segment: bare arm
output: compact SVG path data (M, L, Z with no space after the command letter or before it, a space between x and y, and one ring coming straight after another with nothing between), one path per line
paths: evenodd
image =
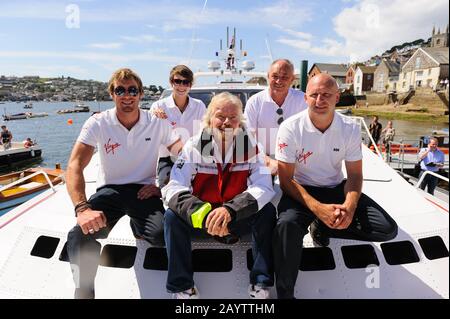
M318 201L307 192L306 189L296 182L293 177L295 168L295 164L278 161L278 171L281 189L292 198L295 199L305 206L330 228L335 228L335 224L340 214L339 210L337 209L337 205L331 204L324 204Z
M84 201L86 201L85 186L85 182L83 174L83 171L90 161L94 152L94 147L78 142L76 142L70 158L66 174L66 183L69 194L74 205ZM91 208L87 208L77 213L77 223L81 228L85 236L89 233L93 234L106 226L106 219L103 213L104 212L92 210Z
M85 182L83 174L83 171L90 161L93 155L94 151L94 147L78 142L76 142L69 160L68 166L66 174L67 188L72 201L74 205L82 201L86 201L85 186Z
M265 164L269 169L271 173L271 175L276 176L278 173L278 162L276 159L272 159L270 156L266 155L265 156Z
M362 186L363 182L362 167L362 160L358 160L360 161L345 162L346 169L347 173L347 180L344 189L345 194L346 198L344 204L350 208L354 212L361 194Z
M180 152L181 151L183 147L183 144L180 138L176 142L167 147L169 151L172 155L177 157Z

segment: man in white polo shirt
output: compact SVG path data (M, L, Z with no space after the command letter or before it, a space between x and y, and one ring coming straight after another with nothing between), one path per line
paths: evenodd
M298 113L307 108L304 98L304 92L292 89L291 86L295 78L293 65L288 59L280 59L274 61L269 68L268 75L269 88L254 95L249 99L245 106L244 115L247 121L247 125L250 130L255 133L259 144L262 145L266 154L266 164L275 176L277 167L277 162L274 158L277 131L281 123L289 117Z
M310 224L313 238L320 245L328 245L329 237L347 238L371 241L388 241L397 235L397 224L384 210L365 194L361 194L363 180L362 171L361 135L359 125L352 120L344 117L335 112L335 106L339 99L339 91L335 79L326 74L320 74L309 80L305 97L309 109L288 119L281 125L277 137L276 157L279 166L278 170L283 196L278 206L279 217L274 233L274 260L278 298L294 298L294 289L300 264L303 238L308 232ZM347 180L343 180L342 165L344 160L347 173Z
M154 245L163 245L163 215L164 209L159 188L155 186L157 159L159 146L164 145L176 155L181 148L181 142L166 121L158 119L139 109L139 102L143 95L142 82L136 73L129 69L119 69L113 75L109 83L109 92L116 107L91 116L84 125L72 151L66 174L68 192L74 205L77 224L68 234L67 249L76 285L75 298L94 298L94 282L100 256L101 245L95 239L106 238L118 220L125 215L129 216L133 232L136 237L145 239ZM97 146L100 162L97 184L97 192L87 200L83 170L89 163Z

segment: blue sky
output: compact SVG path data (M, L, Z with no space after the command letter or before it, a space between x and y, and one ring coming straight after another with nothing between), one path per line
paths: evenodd
M248 51L248 58L255 61L257 71L266 71L270 61L268 45L274 58L290 58L299 69L300 60L309 60L309 67L316 62L344 63L364 60L397 44L430 36L433 25L445 29L449 19L449 0L274 0L270 1L236 0L133 0L129 1L79 0L66 1L56 0L0 0L0 75L72 76L77 78L107 81L114 70L120 67L131 67L140 75L146 85L153 84L167 86L168 73L173 66L180 63L189 65L194 71L201 70L206 71L207 61L215 59L215 53L219 48L219 39L226 39L226 26L237 27L237 38L244 40L244 49Z

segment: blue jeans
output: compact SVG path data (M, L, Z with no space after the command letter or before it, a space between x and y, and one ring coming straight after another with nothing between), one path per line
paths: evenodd
M193 275L191 247L191 242L192 236L200 232L195 229L170 209L165 212L164 221L164 233L168 258L168 274L166 286L168 292L173 293L184 291L194 286ZM254 263L250 273L250 283L267 287L273 286L274 280L273 274L272 241L272 234L276 220L276 211L274 206L270 202L257 213L246 219L230 224L230 232L237 235L241 235L251 230L252 234L252 251ZM206 232L202 230L203 236Z
M419 187L423 190L425 190L425 187L427 187L427 191L432 195L434 195L434 191L437 186L438 182L438 178L432 175L428 174L424 177L424 178L422 182ZM425 171L423 170L422 170L419 175L419 180Z

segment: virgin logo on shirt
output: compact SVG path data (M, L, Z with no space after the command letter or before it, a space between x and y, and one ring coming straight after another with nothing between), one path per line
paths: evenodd
M301 163L303 162L306 166L306 159L314 153L310 151L309 151L305 153L304 152L304 147L299 155L298 153L297 160L300 164Z
M122 145L118 143L110 144L111 139L110 138L106 144L104 144L104 145L106 153L109 154L111 151L114 156L114 150L118 148L118 147Z
M176 126L177 123L173 121L170 123L172 126Z
M282 152L284 148L288 146L288 144L284 143L280 143L278 144L279 152Z

